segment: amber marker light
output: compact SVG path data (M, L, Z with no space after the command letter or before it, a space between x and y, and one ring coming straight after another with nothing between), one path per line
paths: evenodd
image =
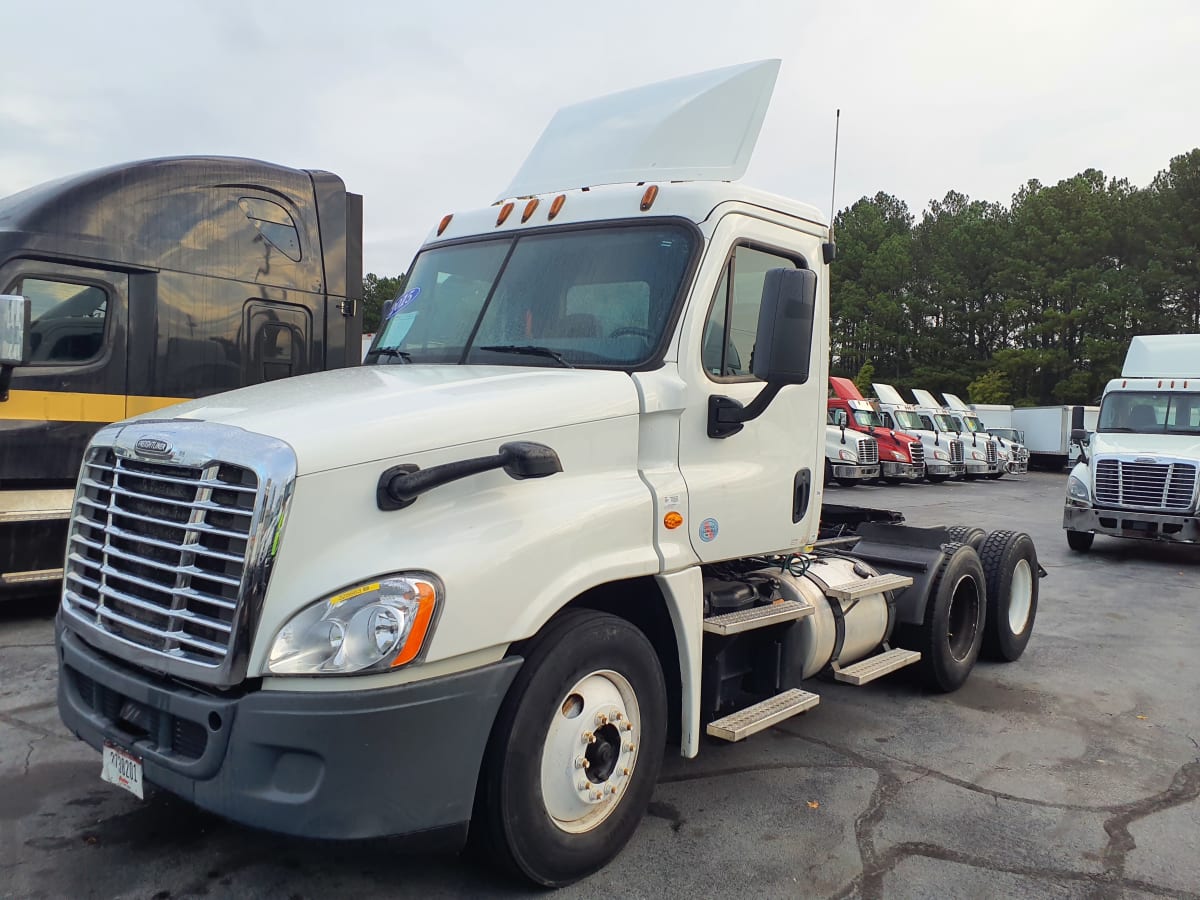
M442 235L449 225L453 217L453 214L446 214L441 220L436 232L438 236Z
M412 628L403 645L400 652L393 660L391 664L393 668L411 662L418 654L423 644L431 622L436 602L435 594L431 586L425 583L417 583L417 594L418 610Z
M535 198L528 201L522 215L521 222L524 223L529 220L539 205L539 200Z
M640 205L640 210L644 212L650 210L658 194L658 185L651 185L645 189Z
M681 526L683 522L683 517L680 513L672 511L668 513L664 516L664 526L669 530L674 530Z
M498 227L503 224L513 211L514 207L514 203L510 201L503 205L497 218L496 225Z
M553 220L559 213L564 206L566 197L562 194L560 194L552 201L548 215L548 220Z

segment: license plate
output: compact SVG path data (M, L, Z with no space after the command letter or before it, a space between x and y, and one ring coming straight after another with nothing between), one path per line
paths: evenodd
M140 799L144 799L142 781L143 765L140 759L112 744L106 743L103 748L102 780L126 789Z

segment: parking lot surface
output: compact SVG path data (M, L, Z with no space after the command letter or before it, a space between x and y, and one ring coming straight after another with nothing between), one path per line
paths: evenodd
M623 854L609 867L558 896L689 897L1200 897L1200 665L1197 661L1200 549L1098 538L1089 555L1069 552L1060 524L1065 474L1033 473L993 482L828 489L826 500L901 510L912 525L969 524L1031 532L1046 571L1033 638L1023 658L1013 664L980 663L965 687L951 695L928 695L901 672L863 688L817 681L820 707L739 744L706 743L695 761L668 754L650 813ZM142 801L100 780L100 757L64 730L56 711L52 599L0 607L0 897L41 897L458 897L542 895L466 858L403 854L394 842L315 842L275 836L232 825L159 791Z

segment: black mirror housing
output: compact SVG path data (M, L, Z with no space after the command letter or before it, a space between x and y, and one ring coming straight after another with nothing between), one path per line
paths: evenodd
M816 300L817 276L812 269L771 269L764 277L752 371L756 377L768 383L781 385L806 383L809 377Z
M1076 428L1071 430L1071 440L1083 446L1087 445L1090 441L1089 433L1084 429Z

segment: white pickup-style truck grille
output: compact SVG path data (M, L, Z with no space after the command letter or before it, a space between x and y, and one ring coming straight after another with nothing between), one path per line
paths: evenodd
M950 461L953 464L964 462L964 446L962 441L958 439L953 439L949 441Z
M859 463L862 465L873 465L879 463L878 444L874 438L859 438L858 445L858 451Z
M924 465L924 448L922 444L917 442L907 443L907 448L910 454L912 464L917 465Z
M995 465L997 461L997 456L998 452L996 443L989 439L986 443L986 460L989 466Z
M1095 496L1098 504L1140 509L1187 511L1192 507L1196 486L1197 468L1195 464L1178 462L1154 463L1112 459L1099 459L1096 466Z

